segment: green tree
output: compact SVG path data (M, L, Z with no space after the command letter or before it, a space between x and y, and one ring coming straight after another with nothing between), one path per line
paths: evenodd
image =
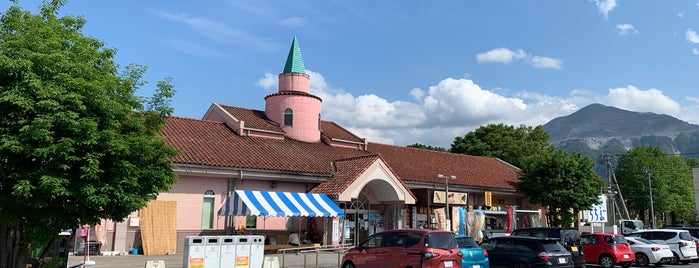
M523 126L517 127L500 124L488 124L468 133L462 137L456 137L451 146L450 152L456 153L498 158L520 168L523 164L523 160L530 155L543 151L552 146L549 141L549 136L542 126L533 127L529 126Z
M174 185L176 178L168 158L177 153L165 143L159 133L166 119L172 112L169 101L175 92L168 79L157 84L155 96L148 99L135 96L136 90L146 84L141 78L146 68L134 65L121 69L113 60L116 50L104 47L104 42L83 35L81 29L86 21L80 17L57 17L57 11L64 1L56 0L43 3L38 14L33 14L13 4L0 17L0 131L0 251L0 267L24 267L30 249L39 245L44 245L57 236L59 230L97 222L101 219L121 220L131 213L147 205L150 195L165 191Z
M641 146L630 150L619 159L615 172L619 187L625 199L631 214L640 218L651 224L650 205L650 195L649 182L652 186L653 206L657 222L688 222L694 219L691 212L694 208L691 169L685 160L678 156L668 156L658 147ZM655 226L663 226L659 223Z
M589 209L598 202L598 196L600 192L600 186L605 184L593 170L594 163L590 158L577 153L571 153L561 150L551 148L537 154L531 155L524 161L521 170L521 180L518 186L519 190L530 197L530 202L540 204L547 209L548 222L553 226L570 226L574 224L579 211Z
M448 151L444 148L440 147L436 147L425 145L419 143L415 143L415 144L408 145L407 147L422 149L437 151L445 152Z

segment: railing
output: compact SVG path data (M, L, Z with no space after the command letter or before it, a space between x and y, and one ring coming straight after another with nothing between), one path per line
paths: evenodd
M308 265L307 257L311 254L315 255L315 265L310 267L319 267L319 253L324 252L331 252L337 254L337 262L335 267L339 267L341 263L344 254L346 250L353 246L352 244L340 244L339 245L335 245L313 246L292 248L280 249L278 250L278 254L281 254L281 260L280 267L285 267L285 258L288 252L292 252L296 255L303 254L303 267L309 267Z

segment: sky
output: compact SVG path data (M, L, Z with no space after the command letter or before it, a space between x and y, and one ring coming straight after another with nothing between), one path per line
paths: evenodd
M106 47L118 49L114 60L122 66L132 63L148 66L145 78L151 82L136 94L150 96L157 81L170 77L177 92L172 102L175 116L201 119L212 103L264 111L264 97L277 91L277 75L282 72L293 37L298 39L306 69L311 78L311 93L323 99L322 119L335 122L370 142L400 145L419 144L450 148L454 138L491 123L518 126L540 126L557 117L568 115L594 102L632 111L665 114L699 125L699 0L679 1L583 0L571 1L549 0L525 1L480 0L466 1L267 1L212 0L208 1L137 1L133 0L109 1L69 0L59 11L60 15L81 16L88 22L82 30L85 35L104 41ZM19 5L35 13L41 1L18 1ZM1 1L0 9L3 13L12 2Z

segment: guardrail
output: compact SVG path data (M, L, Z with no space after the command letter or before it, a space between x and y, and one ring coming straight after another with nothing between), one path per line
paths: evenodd
M309 267L319 267L319 253L324 252L329 252L337 254L337 261L335 267L339 267L343 256L346 250L353 246L352 244L340 244L338 245L334 245L314 246L291 248L283 249L279 249L278 254L281 254L281 260L280 267L285 267L285 258L288 252L292 252L296 255L303 254L303 268L308 267L307 257L311 254L315 255L315 265Z

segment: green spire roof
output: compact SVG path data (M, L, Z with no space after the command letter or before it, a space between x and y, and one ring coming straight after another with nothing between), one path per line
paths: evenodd
M296 37L294 37L287 59L283 72L284 73L298 73L305 74L305 67L302 58L301 52Z

